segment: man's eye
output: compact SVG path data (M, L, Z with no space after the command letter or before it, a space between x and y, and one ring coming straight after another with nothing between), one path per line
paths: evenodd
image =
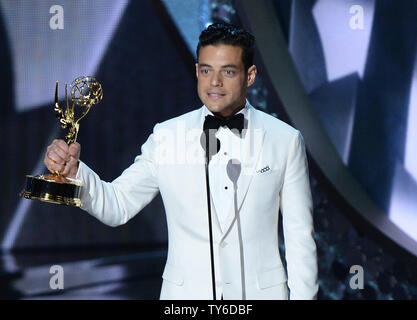
M230 70L225 70L226 75L230 75L229 76L234 74L234 71Z
M208 74L209 72L209 70L207 69L203 69L200 71L204 74Z

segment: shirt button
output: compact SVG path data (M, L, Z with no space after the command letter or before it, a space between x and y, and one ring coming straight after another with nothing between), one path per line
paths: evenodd
M224 155L227 155L227 152L224 152Z
M226 191L228 188L226 185L225 187Z

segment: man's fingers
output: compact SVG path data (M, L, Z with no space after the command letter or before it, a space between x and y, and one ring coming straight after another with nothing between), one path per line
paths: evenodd
M65 167L65 165L60 164L52 162L51 158L50 160L49 158L49 162L47 166L47 167L50 172L55 173L57 170L60 174L61 173L64 171Z
M81 146L78 142L73 142L69 147L69 154L73 157L77 159L79 159L80 156Z
M62 150L66 155L69 151L69 147L65 141L61 139L55 139L52 145L56 147L55 149Z
M69 150L68 149L68 146L66 142L64 140L60 139L56 139L55 138L54 143L65 151Z
M55 147L50 150L53 151L60 157L64 160L69 160L69 152L66 152L59 148L59 147Z
M50 146L48 146L45 154L44 163L50 172L54 173L58 172L60 175L67 176L74 176L78 167L78 160L80 155L81 147L79 143L75 142L68 146L64 140L59 139L55 139Z
M47 153L52 150L57 154L64 159L65 159L69 156L68 147L64 141L55 139L52 144L47 147Z
M65 176L69 175L71 170L76 166L78 160L75 158L71 156L68 162L66 163L64 168L62 172L60 173L64 176Z
M63 158L60 154L59 156L55 149L51 149L47 152L47 156L51 161L52 159L51 163L55 164L59 164L64 165L66 161L65 157L65 153Z

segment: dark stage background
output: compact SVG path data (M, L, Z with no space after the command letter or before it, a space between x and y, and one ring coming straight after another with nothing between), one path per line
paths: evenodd
M162 201L159 196L128 224L115 228L108 227L79 209L20 199L18 195L23 187L25 175L46 172L42 162L47 145L62 134L53 111L54 81L60 81L60 99L63 104L64 84L81 75L93 75L103 84L104 98L82 121L78 140L82 147L81 159L106 181L114 180L133 161L155 124L199 107L194 70L196 44L201 30L214 21L224 21L242 25L253 31L257 39L282 33L282 42L276 37L276 43L290 60L284 61L277 56L278 64L292 67L277 73L268 58L269 45L259 40L256 56L260 76L247 96L253 105L295 126L305 137L309 159L319 261L320 299L417 299L417 152L417 92L416 33L417 3L412 0L359 0L295 0L255 1L209 0L68 1L0 0L0 61L1 133L0 236L2 252L0 268L0 298L158 299L167 246L167 231ZM65 290L53 290L49 287L50 267L56 264L63 266L65 273ZM263 33L252 13L265 7L279 24ZM355 264L364 268L365 286L362 290L349 288L350 268ZM343 165L343 171L331 170L317 154L323 154L330 147L329 159L333 157ZM61 6L64 22L61 30L53 19L60 9L49 10L55 5ZM366 210L356 202L358 195L370 200L373 209ZM359 187L345 191L344 171ZM303 103L292 104L289 97L304 97ZM317 121L306 120L302 112L311 112ZM312 132L324 132L327 140L318 139ZM275 84L278 75L284 79L278 89Z

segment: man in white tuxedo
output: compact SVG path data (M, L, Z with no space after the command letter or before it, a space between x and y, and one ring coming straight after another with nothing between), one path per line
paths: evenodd
M63 176L80 180L83 186L81 196L83 209L107 225L120 226L138 214L160 191L165 208L168 228L168 255L163 275L160 299L212 299L212 275L209 234L208 202L213 213L211 217L216 299L288 299L288 287L291 299L315 299L317 295L317 259L312 214L312 204L304 142L300 132L276 118L253 108L246 99L247 88L255 82L257 70L253 63L254 37L246 31L233 25L213 24L201 33L197 50L196 72L199 96L204 104L201 108L155 125L153 132L142 146L140 155L136 157L134 163L112 182L104 182L84 163L79 160L81 147L77 142L69 146L62 140L55 140L47 149L44 162L51 172L59 171ZM211 195L210 202L207 201L204 141L203 127L221 142L219 150L216 141L208 167L209 186ZM283 216L283 228L286 252L287 273L279 255L278 220L280 210Z

